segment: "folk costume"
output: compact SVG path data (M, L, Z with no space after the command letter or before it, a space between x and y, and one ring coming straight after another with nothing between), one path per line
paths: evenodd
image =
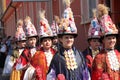
M18 44L16 47L14 45L15 48L12 49L12 54L11 55L7 55L6 62L5 60L5 65L3 71L3 75L8 74L8 75L12 72L12 68L14 64L21 54L25 47L26 46L22 46ZM26 40L26 36L24 31L23 30L23 22L20 18L20 20L18 20L17 25L17 29L15 35L15 39L16 43L18 42L22 42L20 41L25 42Z
M88 69L83 56L81 52L78 51L75 47L69 48L65 49L67 48L64 48L62 43L59 43L58 50L54 57L53 57L50 67L49 72L47 77L51 80L57 80L55 79L62 80L90 80L90 77ZM65 35L72 35L74 38L77 37L77 28L76 28L73 16L73 12L71 10L70 5L70 1L66 0L63 1L69 1L64 3L67 3L67 7L64 12L63 17L61 20L59 27L58 37L60 38Z
M41 46L41 48L37 50L37 51L33 57L32 57L31 61L32 69L27 72L29 72L33 71L34 73L34 75L32 79L29 77L29 80L35 79L36 80L46 80L47 73L52 59L55 53L55 51L52 47L51 49L52 46L47 50L44 49L44 46ZM40 38L40 42L42 43L42 40L46 38L50 38L52 42L53 35L52 31L49 25L47 20L44 15L45 13L45 11L41 11L40 14L40 25L38 33Z
M35 54L36 50L36 45L35 47L36 43L33 47L33 44L32 47L29 43L28 45L30 45L26 47L23 51L19 58L16 62L14 66L14 69L19 70L21 70L22 71L21 78L20 80L23 80L24 74L27 69L30 65L30 62L33 55ZM25 31L27 39L28 40L30 38L35 37L36 39L37 35L37 32L34 26L31 21L30 17L27 16L25 19Z
M91 23L88 31L88 40L89 46L82 52L85 58L90 72L91 72L92 63L94 58L96 55L97 54L98 54L101 48L99 44L98 44L99 42L100 44L101 32L100 25L96 17L96 10L93 10L93 15L94 13L93 17L94 16L92 21L91 19ZM98 40L98 43L97 42L96 44L97 48L95 49L92 48L92 44L90 44L90 41L93 39L97 39Z
M88 47L82 52L84 57L86 60L87 65L89 69L90 74L91 72L92 64L95 56L99 53L101 49L99 47L98 50L92 50L92 48L90 47Z
M55 50L51 48L50 49L49 51L45 51L41 46L41 49L37 51L31 61L32 66L35 68L36 74L35 79L38 80L46 80L47 73L52 59L55 53ZM39 74L40 72L41 70L42 72L43 73ZM37 70L39 69L40 71Z
M105 48L98 54L97 54L93 62L92 73L92 80L120 80L120 53L116 50L114 48L110 49L112 48ZM118 30L115 25L112 21L108 14L108 11L106 6L102 4L99 4L98 7L97 6L99 13L100 11L99 16L101 17L99 17L101 25L102 30L102 34L103 38L105 38L109 36L116 36L117 38Z

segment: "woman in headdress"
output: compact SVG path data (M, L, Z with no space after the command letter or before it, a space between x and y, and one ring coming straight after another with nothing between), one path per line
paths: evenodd
M109 15L108 14L108 8L103 4L99 4L97 7L99 17L98 15L98 17L101 25L102 31L102 36L103 50L99 52L101 53L97 54L93 62L92 71L92 80L120 80L120 54L116 49L115 51L115 46L117 39L116 41L118 34L118 30L115 25L112 21Z
M51 29L46 18L45 17L45 11L41 11L40 14L40 25L38 33L39 37L40 37L39 40L41 44L38 45L41 45L41 48L37 50L37 51L33 57L32 56L31 63L32 67L28 68L27 72L29 72L26 74L26 78L24 75L24 80L28 80L26 79L32 80L33 78L37 80L46 80L46 78L49 67L50 64L53 56L55 54L55 50L51 48L52 46L52 44L53 34ZM32 75L31 73L32 70ZM28 76L31 75L33 76ZM34 75L33 73L34 71Z
M23 20L19 19L21 20L18 20L17 25L17 29L15 35L16 48L15 45L13 46L12 50L12 54L11 55L9 54L6 59L5 65L3 71L3 75L8 74L10 74L12 70L12 68L14 64L21 54L24 49L25 49L26 45L26 36L24 31L23 30ZM11 41L15 39L14 38L12 39L11 40ZM12 45L12 44L11 43L11 45Z
M28 74L26 74L26 78L24 75L24 80L33 80L31 79L40 80L46 80L47 73L52 59L55 53L55 51L52 47L52 44L53 34L51 29L46 18L45 17L45 11L41 11L40 14L40 25L38 33L39 37L39 41L40 41L39 45L41 46L40 49L39 48L33 57L32 56L31 63L32 67L31 67L27 70ZM31 73L32 70L32 75ZM31 75L33 76L30 76Z
M19 70L23 71L22 72L21 76L21 80L23 80L23 77L25 72L30 65L31 58L32 58L36 51L36 47L37 37L37 32L35 26L32 24L31 19L29 16L27 16L24 21L25 23L25 31L27 39L27 46L23 51L19 58L14 65L14 69Z
M93 10L93 20L92 18L91 22L88 32L88 39L87 40L89 45L83 52L83 54L85 58L90 72L91 72L92 63L94 58L96 55L97 54L98 54L101 49L100 41L101 35L101 29L99 28L101 28L96 16L96 10Z
M62 80L90 80L90 75L86 64L83 56L81 52L79 51L74 47L73 46L74 40L77 36L77 29L75 25L73 14L71 14L72 12L70 6L70 0L69 1L67 0L65 0L63 1L68 1L68 3L66 6L67 8L65 10L63 15L64 15L60 22L59 29L58 28L59 32L58 34L59 40L60 42L58 47L58 51L53 58L51 63L48 75L48 78L52 80L57 80L55 79Z

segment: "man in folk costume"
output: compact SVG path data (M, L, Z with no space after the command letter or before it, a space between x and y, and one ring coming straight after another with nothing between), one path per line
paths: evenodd
M15 41L17 45L16 46L14 45L12 49L12 54L7 56L6 58L5 65L3 71L3 75L8 74L10 74L12 70L12 68L14 64L21 54L24 49L26 45L26 36L23 30L23 20L19 19L21 20L18 20L17 25L17 29L15 35ZM13 37L12 40L14 39ZM11 43L11 45L12 45L12 44Z
M49 71L48 76L50 80L57 80L55 79L62 80L90 80L90 75L86 64L83 56L81 52L79 52L74 46L73 48L74 38L78 37L77 36L77 28L76 28L73 16L73 14L70 7L70 0L68 1L69 0L64 0L67 5L65 6L67 7L64 12L63 17L61 20L59 27L59 31L58 35L60 43L59 43L60 45L58 47L58 51L53 58L51 63ZM69 2L66 2L67 1Z
M37 31L35 27L32 23L31 18L28 16L27 16L24 21L25 23L25 30L28 42L28 46L29 44L28 48L29 48L31 53L31 57L33 57L36 51L36 47L38 47L36 45L38 37Z
M96 17L96 10L93 10L94 17L92 21L91 19L91 23L88 31L88 42L89 46L83 51L83 54L85 58L90 72L91 72L91 69L93 60L97 53L99 53L99 52L101 48L100 44L101 32L100 25Z
M29 80L35 79L36 80L46 80L47 73L52 59L55 53L55 51L52 47L52 44L53 34L51 29L46 18L45 17L45 11L40 11L40 25L38 33L40 41L41 44L38 45L41 45L41 48L37 50L37 51L33 57L32 56L31 63L32 66L29 72L33 70L34 72L33 78L29 78ZM26 78L25 80L27 80Z
M24 50L15 64L14 68L17 70L22 70L21 79L19 80L23 80L23 77L25 72L30 65L30 61L34 54L35 54L36 50L37 35L37 32L34 25L32 24L31 19L29 16L27 16L24 21L25 23L25 30L27 38L27 43L28 47L27 45L26 49L24 49Z
M99 54L98 53L94 59L93 63L92 72L92 80L120 80L120 53L116 50L115 49L116 39L118 34L118 30L115 25L112 21L109 15L108 16L108 11L107 7L103 4L99 4L97 7L98 13L98 18L99 18L102 30L102 39L103 47L104 47L102 51Z

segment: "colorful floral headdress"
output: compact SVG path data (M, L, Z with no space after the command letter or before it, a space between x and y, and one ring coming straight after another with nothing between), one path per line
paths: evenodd
M77 30L74 20L73 13L70 7L71 1L69 0L63 0L64 4L66 5L66 9L64 10L63 17L60 22L59 29L58 37L60 35L68 34L71 34L75 36L76 38L77 34Z
M23 20L19 19L21 20L18 20L17 25L17 29L15 35L16 41L19 41L26 40L26 36L24 31L23 28Z
M92 18L91 22L88 32L88 39L95 38L100 38L101 36L101 27L96 17L96 10L94 8L93 13L93 20Z
M45 17L45 11L43 10L39 12L40 16L40 23L38 24L40 24L38 32L38 35L41 37L39 38L48 37L53 37L53 34L47 19Z
M55 20L54 22L53 20L51 27L53 34L54 37L57 36L58 30L58 25Z
M111 18L108 14L108 9L104 4L100 4L97 6L98 14L99 15L101 16L99 17L102 31L102 35L104 36L114 34L118 34L118 30L113 22Z
M29 37L33 37L37 36L37 32L35 26L32 24L31 19L29 16L26 16L25 21L24 19L25 24L25 28L26 36Z

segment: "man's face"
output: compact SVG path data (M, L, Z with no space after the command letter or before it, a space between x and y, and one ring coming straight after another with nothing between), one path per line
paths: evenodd
M19 45L17 46L21 47L25 47L26 45L26 41L20 41L16 43Z
M60 37L60 41L61 41L64 48L69 48L67 49L72 48L72 46L74 42L74 36L72 35L63 35L61 39Z
M57 44L58 43L58 39L56 38L54 39L53 40L53 44Z
M91 39L89 43L93 50L95 50L99 48L100 44L99 39Z
M103 42L106 49L114 49L116 42L116 36L112 35L110 36L108 36L103 39Z
M35 47L36 45L37 39L34 37L32 37L28 39L28 45L31 47Z

